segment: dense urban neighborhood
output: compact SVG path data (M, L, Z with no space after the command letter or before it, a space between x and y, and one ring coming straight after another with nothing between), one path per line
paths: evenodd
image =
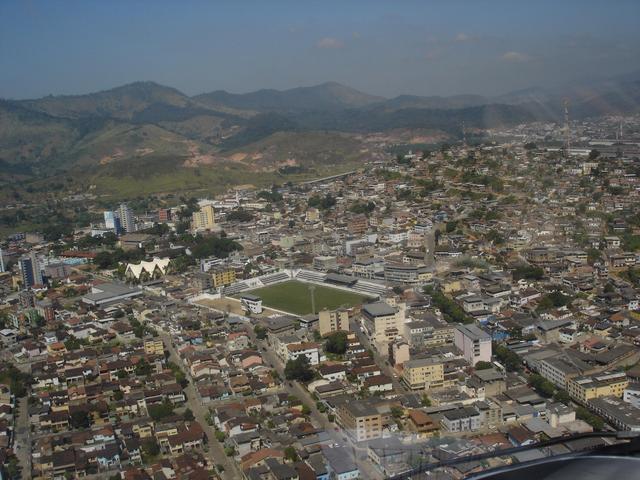
M574 121L569 125L536 122L484 131L465 130L462 141L409 148L379 139L369 159L358 168L316 180L284 181L265 188L245 184L208 198L176 194L140 196L122 201L79 192L55 199L54 211L83 212L85 223L59 228L54 215L46 228L19 228L26 207L20 197L2 209L4 235L0 252L0 458L2 478L64 479L80 477L129 480L164 479L332 480L404 478L460 479L479 470L624 442L611 432L640 432L640 116L616 116Z

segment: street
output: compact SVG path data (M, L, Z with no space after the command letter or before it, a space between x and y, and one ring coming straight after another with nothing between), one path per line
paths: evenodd
M21 477L26 479L31 477L31 437L28 408L28 397L26 396L21 398L17 399L15 425L15 437L14 450L20 466L22 474Z
M225 471L218 475L225 479L237 479L242 477L240 470L233 458L227 457L221 444L216 440L214 428L207 423L206 416L208 413L208 408L202 405L190 375L187 372L186 376L189 383L185 389L185 393L187 397L187 406L193 413L196 420L202 427L208 438L208 451L204 453L209 459L213 465L222 465ZM169 360L179 366L184 370L184 365L171 341L171 337L166 333L159 329L159 334L163 341L165 347L170 353Z
M310 416L314 422L325 430L333 442L341 445L345 445L351 449L353 456L360 471L360 477L370 479L382 478L380 472L374 469L371 464L367 459L367 449L352 442L348 435L341 430L335 431L336 425L328 420L327 416L319 411L316 406L316 402L308 390L297 381L286 381L284 371L284 365L280 359L271 348L266 340L258 340L254 333L250 328L248 333L253 343L257 345L260 349L264 359L274 368L283 380L282 385L289 394L295 396L310 408Z

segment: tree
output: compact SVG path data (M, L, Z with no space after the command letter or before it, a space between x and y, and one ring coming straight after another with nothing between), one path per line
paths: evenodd
M14 456L12 456L7 463L7 465L6 470L9 477L9 478L13 479L15 478L19 478L19 472L20 470L17 458Z
M91 424L91 419L87 411L79 410L72 413L70 418L70 422L72 427L78 429L86 429L90 428Z
M254 332L256 336L256 338L260 340L264 340L267 336L267 330L264 326L260 325L256 325L254 328Z
M289 461L294 462L298 461L299 459L296 449L293 446L289 446L284 449L284 458Z
M555 386L548 380L538 374L533 374L529 376L529 382L534 389L543 396L549 398L554 394L555 390Z
M248 222L253 221L254 217L251 213L244 210L244 209L240 208L231 212L227 214L226 219L229 221L235 221L245 223L243 222Z
M309 198L308 202L308 206L317 208L321 210L326 210L332 207L336 204L336 200L331 194L327 194L324 198L318 195L315 195Z
M520 371L522 368L522 363L520 357L514 352L505 346L503 345L498 345L493 349L497 359L508 371Z
M304 355L300 355L294 360L289 360L285 367L285 376L287 380L297 380L303 382L307 382L314 378L314 372L310 367L308 358Z
M151 374L153 370L153 368L146 359L142 358L144 359L139 360L135 367L135 372L136 376L147 376Z
M580 406L576 408L576 417L586 422L593 427L597 431L604 429L604 421L598 416L593 414L588 410L584 407Z
M400 418L404 415L404 411L402 407L396 406L392 406L394 407L391 407L390 411L394 419L395 418Z
M544 271L542 268L528 265L518 265L513 271L513 279L516 280L523 279L521 278L532 280L541 280L544 276Z
M225 433L221 431L216 429L215 432L215 436L217 441L220 443L224 442L224 441L226 437Z
M113 399L117 401L119 401L123 399L124 397L124 393L120 390L116 390L113 395Z
M142 451L145 456L152 457L157 456L160 452L160 448L157 442L154 437L149 437L144 440L142 444Z
M173 406L170 402L165 400L163 403L159 404L152 405L148 407L148 413L151 418L156 421L160 420L173 414Z
M562 403L568 406L571 400L570 396L566 390L560 389L554 393L553 397L554 401Z
M191 409L187 408L183 414L183 417L185 421L192 421L196 418L195 417Z
M554 291L542 297L538 303L537 311L545 311L554 308L558 308L569 305L573 299L569 296L565 295L559 291Z
M482 370L489 369L493 368L493 364L490 362L482 361L478 361L475 366L475 370Z
M348 345L347 333L342 331L331 333L327 338L325 345L325 350L329 353L340 355L344 354L346 352Z
M432 402L428 396L427 395L423 395L421 401L422 406L426 407L430 407L432 406Z

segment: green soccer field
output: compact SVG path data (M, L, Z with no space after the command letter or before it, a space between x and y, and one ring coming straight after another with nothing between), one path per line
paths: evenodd
M293 280L256 289L247 292L261 297L263 301L263 306L300 315L312 313L312 309L309 284ZM333 309L343 306L349 307L365 303L370 300L367 296L323 286L315 285L315 307L316 313L324 308Z

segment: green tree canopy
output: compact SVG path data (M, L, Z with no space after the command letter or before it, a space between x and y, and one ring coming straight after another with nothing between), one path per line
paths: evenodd
M314 373L309 364L308 358L304 355L300 355L294 360L290 360L286 363L285 370L285 376L287 380L297 380L303 382L307 382L313 379Z
M325 344L325 350L329 353L340 355L344 354L346 351L348 346L347 333L342 331L331 333L327 338Z

